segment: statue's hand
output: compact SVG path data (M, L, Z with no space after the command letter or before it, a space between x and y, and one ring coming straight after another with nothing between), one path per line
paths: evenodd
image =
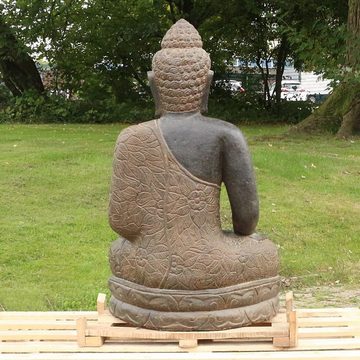
M250 238L254 239L258 241L261 241L267 239L267 236L266 236L262 234L256 233L254 233L250 235Z

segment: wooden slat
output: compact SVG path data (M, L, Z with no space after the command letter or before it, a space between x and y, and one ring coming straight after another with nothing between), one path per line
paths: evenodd
M5 320L13 320L17 319L28 320L41 320L45 319L50 320L75 320L81 317L85 317L89 320L98 320L98 313L95 311L64 311L34 312L25 312L27 311L19 312L4 311L0 313L0 321Z
M82 318L77 319L76 323L77 331L77 342L78 346L86 346L86 331L87 321L85 317L80 317Z
M103 315L99 316L97 312L83 311L59 312L0 312L0 340L4 337L7 341L0 342L0 360L65 360L69 359L78 360L111 360L115 359L130 360L163 360L171 358L172 360L239 359L259 360L264 359L274 360L293 359L298 360L317 359L326 360L360 359L360 308L296 309L298 324L298 347L285 350L273 347L271 343L257 340L241 340L231 341L226 337L244 336L248 337L255 336L256 327L252 327L215 332L219 341L200 340L197 347L180 348L177 343L161 342L162 340L149 340L149 342L129 341L115 342L111 339L101 347L79 347L76 342L76 320L84 316L89 326L87 334L91 334L93 327L98 326L103 329L110 329L94 320L102 318L111 323L113 318L103 306L104 302L100 297L100 305ZM285 327L281 328L286 320L286 313L282 310L274 319L274 327L265 326L259 330L263 337L272 337L276 328L282 335ZM121 336L127 338L138 336L145 339L159 338L159 333L152 330L123 327ZM210 332L198 332L188 333L180 332L183 340L204 339L215 336ZM171 332L170 338L177 340L181 338L178 333ZM162 338L169 339L169 332L163 332ZM114 335L111 331L102 336Z
M286 293L285 300L285 307L287 316L288 318L289 314L293 309L293 293L294 292L290 291Z
M360 325L360 317L346 317L342 316L344 317L325 317L303 318L299 318L298 321L298 326L301 327L328 327L353 325L358 324Z
M175 360L237 360L262 360L266 359L273 360L312 360L316 359L321 360L342 360L347 359L351 360L360 359L360 350L349 350L340 352L336 351L323 351L319 352L307 351L298 351L290 353L285 352L270 353L266 352L250 353L246 352L242 353L191 353L191 356L187 353L160 353L155 355L151 353L147 354L131 353L124 354L112 353L104 353L100 354L92 353L76 353L70 354L66 353L40 354L30 354L0 355L0 360L88 360L166 360L170 359Z
M326 308L306 309L302 308L300 309L296 309L298 318L307 317L317 317L338 316L347 316L352 315L359 316L360 314L360 309L358 308Z
M60 340L58 341L67 340L76 340L77 334L75 330L20 330L22 331L14 330L8 330L6 331L0 331L0 340L5 341L18 341L23 340L21 341L34 340ZM19 343L19 348L21 345ZM1 344L0 347L1 350Z
M352 338L325 339L320 339L317 338L313 339L298 339L298 345L296 349L301 350L332 350L339 349L337 350L350 349L360 349L360 339Z
M238 338L270 338L276 336L288 336L288 326L285 324L275 328L270 326L258 327L248 327L219 331L175 332L150 330L141 328L121 327L112 327L108 326L104 327L99 326L87 328L86 333L87 336L98 336L118 338L125 340L145 339L146 340L154 339L161 340L197 339L215 339Z
M27 330L25 329L32 330L30 329L37 330L76 330L76 324L75 320L63 320L59 321L49 320L36 320L38 321L30 320L6 320L4 321L0 320L0 330Z
M29 342L6 342L0 343L0 352L7 353L25 353L48 352L52 353L59 352L96 352L100 353L113 352L123 353L132 352L139 352L143 353L152 352L174 352L185 351L176 344L166 343L115 343L109 342L98 348L78 347L75 342L33 341ZM280 348L274 348L270 342L220 342L215 344L210 342L202 343L200 341L198 347L190 351L199 352L238 352L267 351L271 352L275 351L285 351ZM360 339L354 338L342 338L340 339L298 339L298 347L286 349L286 354L293 351L310 350L360 350Z
M105 312L106 308L106 295L102 293L99 293L97 299L97 311L99 315L103 314Z
M360 336L360 326L354 327L320 327L306 328L302 328L298 329L298 334L299 338L334 338Z
M117 318L116 318L107 312L106 312L102 314L99 314L98 321L102 323L106 323L121 324L125 324L125 322Z

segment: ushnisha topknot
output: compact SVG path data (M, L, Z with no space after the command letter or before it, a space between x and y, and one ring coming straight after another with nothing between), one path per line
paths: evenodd
M175 112L182 112L199 111L204 93L206 89L209 70L211 64L209 54L202 47L201 38L195 27L182 18L178 21L168 30L161 43L162 49L155 54L152 61L152 67L154 74L154 78L159 94L162 111Z
M164 37L161 43L161 49L170 48L202 48L203 44L200 36L198 32L192 24L183 19L178 20L167 32Z

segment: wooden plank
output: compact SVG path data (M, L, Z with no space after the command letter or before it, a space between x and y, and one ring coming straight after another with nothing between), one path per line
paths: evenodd
M298 335L298 326L296 314L296 311L292 310L291 310L288 315L289 327L289 346L292 347L296 346L297 345Z
M80 347L74 342L69 341L67 342L42 341L20 342L14 342L6 342L0 343L0 352L5 353L25 353L48 352L54 353L63 352L68 352L72 353L81 352L95 352L99 353L116 352L120 353L135 352L141 353L156 352L178 352L185 351L176 344L170 343L135 343L117 343L107 342L100 348ZM271 352L284 351L284 348L276 348L269 342L243 342L220 342L215 344L211 342L199 343L197 348L190 350L198 352L238 352L267 351ZM286 354L293 351L310 350L360 350L360 339L352 338L343 338L339 339L299 339L297 347L286 349Z
M283 348L289 348L290 346L290 340L288 336L286 337L277 337L273 339L273 345L274 347Z
M343 326L345 327L323 327L301 328L298 329L298 338L329 338L351 337L360 335L360 326L353 327L349 327Z
M127 360L166 360L170 359L175 360L238 360L262 360L266 359L273 360L312 360L316 359L323 360L343 360L345 359L356 360L360 359L360 351L356 350L350 350L346 351L323 351L319 352L307 351L298 351L290 353L284 352L270 353L266 352L252 353L189 353L160 353L155 355L150 353L149 354L129 353L125 354L113 353L102 354L94 353L54 354L28 354L6 355L0 355L0 360L88 360L120 360L118 359Z
M272 323L272 329L276 329L280 327L286 326L286 334L281 336L274 336L272 340L273 346L278 347L288 348L290 345L290 340L289 325L287 322L287 314L283 313L282 316L283 321L279 321L275 322Z
M105 330L110 328L95 321L103 316L111 323L113 318L120 323L124 323L109 314L108 310L104 309L103 315L98 316L97 312L80 311L72 312L0 312L0 341L3 337L8 341L0 342L0 351L9 355L0 355L0 360L5 356L12 360L16 360L14 353L24 353L15 356L28 356L28 359L38 359L38 354L30 354L40 352L51 352L51 357L45 357L50 360L55 356L68 356L68 359L78 359L72 355L96 356L92 359L107 359L98 354L125 353L130 357L136 355L142 360L148 357L153 360L158 359L159 353L170 352L180 355L189 356L183 351L189 351L197 356L205 352L225 352L229 354L235 352L231 359L248 359L240 356L246 353L256 359L258 354L263 351L267 351L266 355L259 358L271 359L275 356L285 356L281 359L296 359L295 354L306 351L307 356L313 354L308 359L327 359L324 354L328 353L331 359L345 359L345 353L355 350L359 359L360 339L353 336L360 336L360 309L356 308L304 309L296 310L298 318L299 330L298 328L299 340L298 347L285 351L281 348L274 348L270 342L258 341L259 334L265 338L272 338L276 333L280 340L286 329L286 312L282 311L273 319L273 326L259 326L213 332L219 340L212 342L201 340L197 347L193 347L196 339L207 339L215 337L211 332L179 332L181 337L175 332L162 332L161 340L151 340L158 337L159 332L151 330L126 327L112 328L105 336L113 337L115 330L127 339L137 336L148 341L140 343L135 340L131 341L127 340L114 343L112 339L101 347L78 347L76 341L75 320L83 316L86 323L88 319L89 330L84 331L84 338L91 346L99 346L102 342L101 336L85 338L85 334L92 335L92 331L98 327ZM187 340L181 343L187 348L180 348L177 343L164 343L162 339L169 339L169 335L174 340ZM246 341L242 338L251 336L255 339ZM240 340L232 340L236 334L240 335ZM20 341L26 338L33 341ZM175 359L173 355L166 358ZM225 354L213 353L218 356ZM129 354L133 352L142 354ZM134 333L130 337L129 332ZM68 335L74 336L69 339Z
M288 335L288 325L286 324L275 327L277 328L267 326L263 327L248 327L217 331L178 332L160 331L152 330L140 328L124 327L96 326L86 328L86 336L98 336L120 338L123 340L141 340L139 339L148 340L152 339L163 340L197 339L215 339L238 338L244 339L245 338L268 338L286 336Z
M82 318L77 319L76 323L77 333L77 345L81 347L86 346L86 331L87 321L85 317L80 317Z
M286 293L285 298L285 306L287 317L288 317L290 312L293 310L293 293L294 292L290 291Z
M115 317L110 313L108 309L102 309L102 301L105 301L105 299L100 298L100 304L96 305L101 307L99 309L101 310L98 313L98 319L99 323L103 323L112 324L110 323L117 324L125 324L125 322ZM105 308L105 304L104 302L104 306Z
M328 327L353 325L360 324L360 317L315 317L313 318L299 318L298 321L298 326L301 327Z
M26 330L24 329L32 330L30 329L37 330L61 330L59 329L66 330L76 330L76 322L73 320L64 320L58 321L52 320L54 321L48 320L6 320L4 321L0 320L0 330Z
M337 350L354 349L360 349L360 339L352 338L325 339L319 339L298 339L298 345L296 349L303 350L332 350L339 349Z
M97 311L99 315L104 314L106 309L106 294L100 293L99 292L97 299Z
M5 353L36 353L40 352L61 353L65 352L72 353L96 352L98 353L117 352L122 353L135 352L142 353L183 352L184 350L179 347L178 344L160 343L116 343L106 342L102 347L78 347L74 342L56 342L35 341L22 343L16 342L5 342L0 345L0 352ZM239 343L232 344L220 343L216 345L216 351L239 351L240 349L243 351L274 351L274 347L269 343L246 343L239 345ZM212 345L199 344L199 346L191 351L201 351L210 352L214 351L214 346Z
M40 312L42 311L28 312L24 311L20 312L2 311L4 312L0 312L0 320L13 320L17 319L28 320L40 320L44 319L49 320L75 320L81 317L85 317L90 320L98 320L98 313L95 311L56 311Z
M352 315L359 316L360 314L360 308L353 307L355 308L349 307L351 308L325 308L303 309L305 308L295 309L297 310L298 318L305 317L314 317L333 316L337 316Z
M104 343L104 338L102 337L86 337L86 344L84 344L88 347L99 347L103 345Z
M125 324L125 322L117 318L116 318L107 311L104 312L106 313L100 314L99 313L98 322L101 323L105 323L110 324L108 323L119 324Z
M9 330L5 331L0 331L0 340L2 341L39 340L76 340L77 336L77 332L74 330L20 330L22 331L14 330Z
M188 349L195 348L198 346L198 342L197 339L183 339L179 341L179 347L184 349Z

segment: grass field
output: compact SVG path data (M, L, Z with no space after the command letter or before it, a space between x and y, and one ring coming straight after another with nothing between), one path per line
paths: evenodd
M107 254L109 245L116 237L107 224L107 209L113 147L122 125L0 125L0 309L13 310L78 309L93 309L97 292L106 292L109 273ZM286 277L297 277L296 286L312 286L318 284L343 284L350 286L360 286L360 140L340 141L327 136L319 137L278 138L274 136L283 132L285 127L243 127L248 140L256 171L261 210L259 232L265 233L279 245L282 263L281 274ZM222 192L222 219L224 228L230 228L230 212L225 192Z

